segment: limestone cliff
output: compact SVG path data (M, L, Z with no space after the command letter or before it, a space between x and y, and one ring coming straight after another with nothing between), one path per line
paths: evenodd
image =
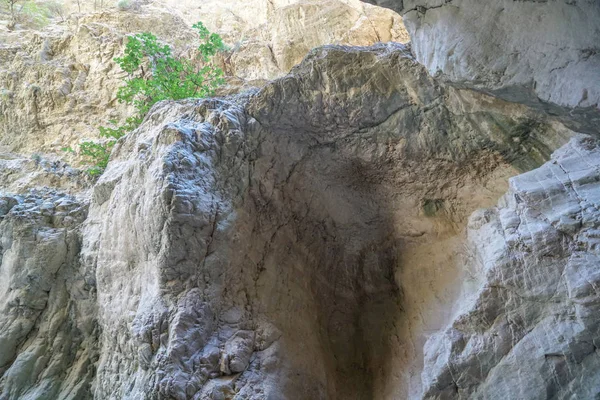
M121 84L122 73L112 59L121 54L125 36L130 33L149 31L174 43L194 40L194 33L176 15L154 7L145 13L100 13L88 15L74 15L66 22L50 26L41 31L29 32L0 32L0 38L10 41L6 47L0 47L5 59L0 70L0 83L2 90L0 101L0 143L3 151L27 155L34 154L50 156L57 154L66 159L62 147L75 146L80 140L96 138L98 134L98 126L108 124L108 120L122 118L127 115L127 110L117 102L116 91Z
M471 276L465 283L461 301L449 329L431 337L425 348L425 369L422 375L426 398L521 398L525 399L572 398L592 399L598 396L600 385L598 341L599 322L596 317L600 303L598 288L600 281L599 193L600 147L598 141L584 135L573 139L554 154L551 161L537 169L511 179L509 190L496 207L474 213L468 223L468 241L474 254L468 266Z
M591 123L598 115L589 107L583 114L558 104L522 102L443 77L433 77L409 47L395 42L363 47L331 45L313 49L290 73L259 88L224 97L157 103L139 127L116 144L107 170L96 183L63 162L6 155L0 163L1 198L0 331L0 399L593 399L600 395L599 318L600 292L600 130ZM25 154L28 145L6 133L4 140Z
M401 13L410 35L417 60L425 65L432 74L440 74L449 80L488 90L517 101L535 102L538 97L544 101L570 107L598 108L600 103L600 46L600 3L595 0L499 0L366 0L369 2L393 9Z
M408 38L400 17L392 11L368 5L352 7L342 1L332 0L327 2L295 2L277 7L259 19L239 18L237 25L227 21L224 15L232 16L226 7L213 4L202 5L204 12L189 14L183 4L181 13L158 2L150 3L128 11L111 10L89 14L73 14L65 21L51 25L39 31L30 30L6 32L0 28L0 151L20 154L57 155L73 163L79 159L66 155L61 149L68 146L75 147L81 140L97 138L99 125L107 125L109 120L123 119L131 112L117 102L116 93L123 75L113 59L121 55L127 34L151 32L174 48L178 54L192 54L196 36L190 25L203 18L209 27L222 34L229 48L218 61L228 78L228 85L220 91L233 94L243 88L264 85L267 81L284 75L314 47L327 44L369 45L379 41L396 41L407 42Z

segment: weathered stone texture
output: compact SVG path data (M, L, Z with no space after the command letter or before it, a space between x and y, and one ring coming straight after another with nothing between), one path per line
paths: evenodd
M364 47L326 46L313 50L287 75L248 92L227 97L156 103L140 127L117 142L107 169L94 185L70 166L41 156L29 158L3 152L0 164L0 245L0 399L406 399L496 399L595 398L600 384L598 342L600 219L600 146L597 134L585 136L563 125L563 116L431 76L406 45L390 43ZM76 52L76 43L112 58L119 45L99 34L119 16L96 15L56 48ZM287 24L290 15L320 15L313 2L281 9L283 25L294 35L301 31ZM46 140L30 143L6 133L3 139L21 153ZM21 73L52 74L52 58ZM450 4L418 11L425 16L447 8ZM50 94L42 103L53 109ZM289 51L283 44L273 53ZM113 40L122 34L109 30ZM580 124L594 130L589 120Z
M475 0L369 0L368 2L391 8L401 13L411 38L412 47L417 60L425 65L432 74L440 73L444 78L483 89L492 90L498 94L519 101L536 101L538 96L541 100L565 106L598 108L600 100L600 3L595 0L553 0L549 1Z
M233 14L225 5L203 4L199 14L195 12L198 6L194 6L192 16L176 10L185 8L183 3L175 10L157 2L141 5L137 11L107 11L90 14L74 14L61 24L52 24L39 31L4 32L0 26L0 150L22 154L52 154L75 164L82 158L61 150L70 146L77 151L79 142L98 138L98 126L108 126L110 120L122 120L134 111L117 101L116 92L123 83L123 73L113 59L122 54L127 35L143 32L151 32L174 49L176 54L192 57L199 40L191 25L200 20L216 32L222 34L229 51L219 55L215 62L224 70L228 84L220 90L224 93L238 93L242 87L262 86L269 80L283 76L313 48L325 44L370 45L379 41L408 41L408 36L399 15L393 11L357 2L351 5L335 0L323 2L296 2L279 5L260 17L250 18L254 13L252 4L244 4L249 12L235 24L225 23Z
M480 206L493 206L509 176L541 164L551 149L575 134L551 119L538 122L539 112L474 92L447 87L433 80L402 45L382 45L370 48L326 47L313 52L288 76L270 84L258 93L223 99L158 104L141 127L118 146L109 167L95 187L81 254L87 269L96 269L101 340L95 396L99 398L266 398L417 398L421 390L419 375L426 332L452 322L452 304L459 296L460 279L467 273L459 264L466 256L462 239L468 215ZM422 283L408 278L422 278L424 271L433 277ZM438 255L426 252L436 245Z
M0 199L1 220L0 225L2 254L0 268L0 376L0 399L80 399L91 398L90 389L95 373L98 328L95 316L96 305L94 271L85 269L79 262L79 253L81 242L79 227L86 217L87 205L74 197L52 191L43 190L15 196L3 195Z
M600 238L600 142L584 135L574 139L554 154L552 160L537 169L511 179L508 193L502 199L497 207L476 212L470 217L468 235L475 256L470 266L472 277L464 286L463 299L457 303L457 312L449 329L430 338L425 348L426 358L423 379L425 398L437 399L466 398L480 399L497 398L539 399L596 398L600 393L600 355L598 351L600 326L597 316L600 300Z

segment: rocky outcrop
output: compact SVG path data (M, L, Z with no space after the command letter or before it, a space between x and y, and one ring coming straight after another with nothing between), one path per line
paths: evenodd
M23 194L29 190L43 187L60 188L64 191L72 193L84 193L93 183L93 179L85 172L75 168L62 161L48 159L36 153L29 158L26 158L21 155L10 153L0 153L0 186L4 192Z
M116 90L122 83L122 73L112 59L121 53L126 34L148 31L173 42L194 40L194 34L181 20L172 14L158 9L153 9L144 14L122 13L101 13L84 16L75 16L62 25L52 25L46 30L32 33L28 41L26 35L15 32L10 36L22 37L22 42L12 44L8 62L2 64L0 71L0 143L5 151L23 154L56 155L74 162L62 149L69 146L76 148L81 140L98 138L98 126L107 125L109 120L123 118L130 111L116 101Z
M221 93L237 93L243 88L264 85L268 80L283 76L313 48L325 44L370 45L379 41L409 41L400 16L389 10L356 2L351 5L335 0L326 2L296 2L269 8L268 14L256 16L255 8L244 4L250 14L243 14L236 25L227 19L233 15L229 7L208 2L199 8L180 4L177 9L170 9L160 2L152 2L127 11L112 10L90 14L73 14L65 21L51 25L39 31L0 32L0 145L3 151L22 154L43 154L77 164L81 159L61 150L70 146L76 149L79 141L98 138L98 126L109 126L109 121L124 119L131 111L117 101L116 91L122 84L123 73L112 60L121 54L127 34L151 32L174 48L177 54L192 55L197 37L190 25L202 19L213 30L223 35L229 50L219 56L217 62L227 75L228 85L221 89ZM267 5L257 1L256 10Z
M300 399L593 398L598 396L598 250L600 177L598 136L583 136L563 124L562 116L431 76L405 45L389 43L366 47L327 46L312 51L287 75L258 89L228 97L157 103L139 128L117 142L106 171L88 192L91 182L69 166L40 155L29 158L3 152L0 162L0 183L6 192L0 199L1 264L0 274L0 399ZM25 139L14 141L7 130L3 140L22 154L35 147ZM93 41L112 56L116 46L99 35ZM79 40L76 35L64 42L67 49ZM285 11L316 10L305 5Z
M90 387L95 374L95 369L98 328L95 317L96 300L94 270L84 270L78 259L81 242L79 227L86 216L87 206L84 202L66 194L48 190L38 190L15 196L3 195L0 199L1 231L0 300L0 399L77 399L90 398Z
M224 56L223 66L228 75L251 82L280 77L289 72L291 68L299 63L311 49L328 44L339 44L359 46L365 46L380 42L393 41L407 43L409 38L399 15L389 10L357 2L347 3L337 0L327 1L297 1L285 6L275 5L262 25L234 34L231 40L234 44L232 51ZM227 33L228 25L224 24L216 28ZM246 22L247 26L252 26L256 23L255 19ZM234 11L239 12L239 7Z
M549 118L539 123L537 112L478 93L447 87L433 80L400 44L366 48L327 47L314 52L287 77L272 83L257 93L233 98L158 104L140 128L116 148L110 166L95 186L81 254L85 269L96 270L98 317L101 332L94 397L99 398L316 398L417 398L420 392L421 350L427 332L452 321L452 301L460 296L456 285L466 273L460 263L466 255L462 239L468 215L480 206L491 206L505 189L505 180L519 169L529 169L543 162L549 150L574 134Z
M497 94L519 101L535 101L537 96L544 101L570 107L597 108L600 103L600 16L600 4L594 0L521 1L435 0L369 0L368 2L391 8L401 13L410 35L414 53L418 61L424 64L432 74L440 73L445 78L481 89L492 90Z
M313 38L321 36L322 44L332 44L350 36L359 40L358 34L363 35L362 40L378 35L381 41L388 41L394 37L407 39L400 16L389 8L375 7L359 0L327 0L323 1L307 0L251 0L241 3L237 0L207 0L201 3L190 1L161 0L153 2L176 10L189 25L199 20L204 21L211 30L218 32L230 43L242 42L259 38L269 41L273 39L277 40L276 35L285 36L287 32L292 33L289 43L294 44L305 40L296 32L300 26L305 26L304 33ZM351 32L343 31L344 26ZM290 20L294 15L298 20ZM282 25L285 21L290 24ZM313 28L317 32L310 32Z
M502 398L536 399L559 398L596 398L600 393L600 357L598 337L600 326L597 316L600 302L600 143L589 137L578 137L554 154L551 161L540 168L511 179L508 193L502 199L497 207L476 212L470 217L468 236L473 255L469 268L471 277L465 283L462 298L457 304L456 316L447 330L432 337L425 346L426 366L423 373L424 397L430 399L470 398L475 399Z

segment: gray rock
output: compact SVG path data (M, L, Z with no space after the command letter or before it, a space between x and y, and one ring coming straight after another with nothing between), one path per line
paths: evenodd
M3 201L12 206L0 223L2 257L0 270L0 399L84 399L91 398L90 388L95 371L97 333L93 274L83 268L78 261L81 239L78 228L87 215L87 204L67 195L50 191L32 191L20 197L2 196Z
M471 217L469 239L477 254L475 265L480 282L475 291L466 291L458 305L458 312L447 330L432 337L425 346L426 361L422 376L426 399L470 398L475 399L507 398L536 399L597 398L600 394L600 355L598 348L599 321L594 317L600 305L600 249L595 238L600 224L600 143L590 137L580 136L554 154L552 160L540 168L511 179L509 190L497 207L487 212L478 212Z
M469 0L366 0L371 3L391 8L401 13L410 36L413 50L418 61L424 64L432 74L440 74L453 82L462 82L481 89L490 89L507 97L521 100L533 97L527 92L534 92L542 100L569 107L598 107L600 99L600 3L594 0L521 1Z
M79 199L57 194L21 196L0 223L3 240L0 303L8 330L1 330L0 399L37 398L42 391L52 398L137 399L381 399L455 396L454 380L466 396L484 397L519 387L502 381L502 366L535 365L545 355L560 373L554 387L543 370L523 389L532 399L540 393L586 396L594 388L595 270L598 233L598 169L596 141L566 128L559 120L536 109L433 79L403 45L391 44L360 48L329 46L312 51L288 76L272 82L260 91L227 98L157 103L139 128L116 144L108 168L91 191L88 217ZM70 345L37 344L36 339L56 336ZM575 359L581 363L577 380L567 373ZM555 157L556 164L544 164L554 150L569 142ZM509 193L499 208L489 209L508 188ZM534 330L542 343L524 340Z

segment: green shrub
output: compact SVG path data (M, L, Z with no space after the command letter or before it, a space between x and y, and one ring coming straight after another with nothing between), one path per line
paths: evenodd
M115 58L115 61L126 74L123 85L118 89L117 98L119 102L135 106L136 114L126 119L125 124L119 125L115 121L111 121L113 127L99 127L100 135L104 140L99 142L93 141L86 141L80 144L80 151L92 164L88 171L91 175L100 175L108 164L110 153L117 140L138 127L147 113L154 104L162 100L174 100L212 96L216 88L224 82L222 70L209 63L213 57L225 47L220 36L211 32L199 22L192 27L197 30L200 40L197 60L174 57L170 46L161 44L153 34L147 32L129 36L123 57Z

